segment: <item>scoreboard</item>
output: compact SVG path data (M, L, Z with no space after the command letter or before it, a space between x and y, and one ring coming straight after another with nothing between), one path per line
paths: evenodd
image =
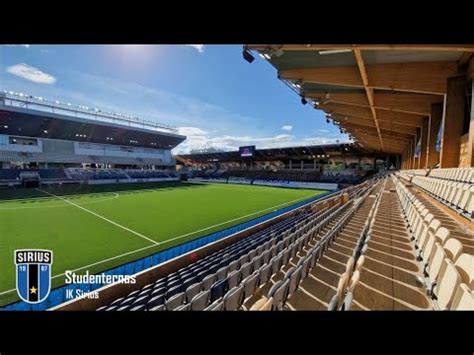
M243 147L239 147L239 152L242 158L243 157L251 157L254 155L256 146L241 146Z

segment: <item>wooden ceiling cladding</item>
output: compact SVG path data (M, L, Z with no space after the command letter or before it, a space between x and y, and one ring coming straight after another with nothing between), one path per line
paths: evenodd
M287 45L249 45L248 48L270 56L269 62L276 67L280 79L300 83L300 94L316 103L315 107L329 114L334 123L341 126L365 147L388 153L401 153L418 139L418 128L422 127L424 118L430 116L432 104L443 102L447 89L447 78L458 74L460 68L466 65L474 52L474 45L407 45L325 44ZM333 63L328 58L334 58Z

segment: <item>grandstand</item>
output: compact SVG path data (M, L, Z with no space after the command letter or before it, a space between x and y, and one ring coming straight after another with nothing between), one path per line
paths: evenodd
M391 167L395 168L396 161L392 157L346 143L336 144L317 145L268 149L256 149L253 157L242 157L238 151L187 154L175 156L181 171L186 171L190 177L202 180L222 182L226 181L245 183L279 182L296 183L303 187L308 183L320 183L321 188L342 187L360 182L380 170L385 170Z
M19 225L26 215L32 225L39 224L37 240L54 249L57 260L53 293L43 304L27 305L8 295L12 282L0 284L5 309L124 311L281 311L316 310L346 311L359 310L474 310L474 131L472 105L474 46L294 45L244 45L245 58L257 51L278 70L278 76L308 104L325 111L329 120L351 135L353 143L262 149L256 146L252 154L243 156L240 151L171 155L170 150L185 139L168 127L148 125L127 117L108 123L90 118L61 115L16 106L15 101L42 106L39 100L5 93L0 111L2 165L0 181L10 188L0 202L1 233L12 227L7 244L31 242L29 226ZM64 285L64 270L88 271L96 275L126 275L135 277L136 283ZM96 296L68 299L66 290L72 287ZM42 231L57 221L55 239ZM38 189L20 189L33 180L46 187ZM67 230L68 244L60 237ZM23 196L24 191L35 191L34 195Z
M174 178L175 163L170 150L187 138L178 134L175 128L146 121L133 117L81 106L77 107L23 94L4 91L0 96L0 186L22 185L24 181L23 175L36 173L38 181L44 184L54 183L91 182L134 182L138 179L151 181Z

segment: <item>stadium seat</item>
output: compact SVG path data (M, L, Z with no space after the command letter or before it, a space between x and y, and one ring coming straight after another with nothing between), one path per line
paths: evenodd
M218 300L214 302L206 308L203 310L208 311L222 311L224 306L222 300Z
M210 302L214 302L214 301L223 297L224 295L228 290L228 285L227 280L220 280L222 281L218 281L212 285L210 290L211 292L211 298Z
M244 291L244 287L240 285L233 288L228 291L223 297L224 309L225 310L229 311L236 310L241 306L243 299Z
M460 284L454 296L452 304L450 308L452 310L467 310L474 311L474 294L472 290L465 284Z
M272 303L272 310L282 310L283 306L286 301L288 294L289 287L290 281L289 279L287 279L276 282L270 290L268 294L268 298L273 298Z
M439 277L439 281L436 287L435 294L436 303L435 304L435 309L439 309L444 310L449 308L453 300L454 294L461 283L461 277L457 271L455 266L451 260L447 258L445 258L443 263L442 270Z
M179 306L183 304L185 300L185 293L183 292L175 294L165 302L166 309L169 310L174 310Z
M186 298L187 302L191 302L191 301L195 296L201 292L202 288L202 282L198 282L188 287L185 292L186 294Z
M204 310L208 305L210 301L210 292L208 289L207 291L203 291L196 295L195 296L190 302L190 304L191 310L196 311Z
M457 258L455 262L455 266L457 270L461 277L462 282L466 284L471 290L474 290L474 255L463 253Z
M245 279L242 282L244 290L244 300L246 300L250 298L254 293L256 289L259 282L259 270L256 270L253 274L249 276Z

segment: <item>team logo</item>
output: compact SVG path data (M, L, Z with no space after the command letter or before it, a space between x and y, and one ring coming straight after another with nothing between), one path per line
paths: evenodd
M16 286L18 294L23 301L33 304L39 303L45 300L50 293L51 281L51 266L53 262L53 252L49 250L16 250L15 253L16 275Z

